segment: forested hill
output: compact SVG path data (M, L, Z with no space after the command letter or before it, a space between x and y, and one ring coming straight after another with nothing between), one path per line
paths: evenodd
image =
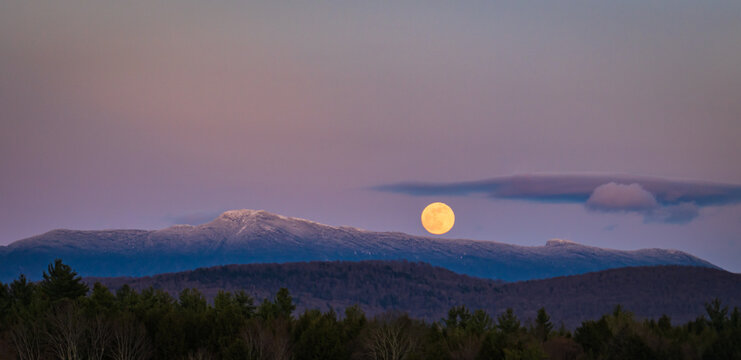
M176 294L186 288L197 288L211 300L219 290L246 290L260 300L276 293L279 288L286 287L295 298L299 311L309 308L342 309L357 303L371 315L392 309L407 312L413 317L435 320L444 317L452 306L463 305L473 309L484 309L493 315L511 307L521 319L533 318L540 307L545 307L556 324L562 322L568 327L573 328L584 320L598 318L620 304L640 317L657 318L666 313L677 323L691 320L704 312L704 304L716 298L731 306L741 306L741 275L712 268L673 266L637 267L614 269L579 275L512 283L504 283L457 274L445 269L422 263L399 261L363 261L358 262L320 262L273 264L228 265L139 278L85 278L90 283L97 281L115 290L125 284L139 290L152 286Z

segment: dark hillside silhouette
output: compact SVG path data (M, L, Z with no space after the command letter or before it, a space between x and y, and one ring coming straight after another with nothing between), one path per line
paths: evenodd
M219 289L244 290L259 299L267 298L285 286L293 295L299 310L314 308L326 310L330 307L340 310L358 303L368 314L377 314L391 309L407 312L413 317L437 321L446 315L450 307L463 305L497 314L510 307L522 319L535 319L541 306L547 308L552 322L574 328L583 320L596 318L610 311L618 304L630 309L640 318L658 318L664 314L681 323L691 320L704 311L704 304L715 297L732 306L741 305L741 275L711 268L672 266L642 267L615 269L580 275L513 283L505 283L462 275L429 264L400 261L365 261L361 262L321 262L274 264L229 265L140 278L86 278L87 283L98 281L115 290L125 284L139 290L152 286L175 295L185 288L198 288L208 299L212 299Z

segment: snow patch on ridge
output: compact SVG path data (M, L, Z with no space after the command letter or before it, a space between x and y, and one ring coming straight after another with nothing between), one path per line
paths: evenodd
M570 240L554 238L547 241L545 246L553 246L572 245L581 245L578 243Z

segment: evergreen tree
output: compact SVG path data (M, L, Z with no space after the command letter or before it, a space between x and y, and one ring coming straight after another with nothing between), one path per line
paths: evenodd
M123 286L116 291L116 302L119 309L123 311L129 310L133 310L139 300L139 297L135 290L132 289L128 284L124 284Z
M738 307L734 307L734 309L730 317L730 326L735 329L741 329L741 312Z
M220 290L214 299L214 303L213 308L209 308L209 321L214 324L211 343L219 345L219 352L223 354L231 353L233 351L230 347L230 339L242 329L249 316L243 309L240 303L232 293Z
M179 304L182 309L191 312L198 313L202 313L206 311L207 307L207 302L205 298L201 292L194 288L193 289L187 288L180 292L179 299Z
M296 307L293 303L293 300L289 292L286 288L281 288L276 295L275 303L277 307L278 315L285 318L291 318L292 313Z
M2 330L2 326L5 322L5 319L9 313L9 311L11 304L11 299L9 287L5 283L0 282L0 330Z
M465 305L455 306L448 311L448 318L443 320L443 322L445 325L446 329L451 330L457 328L465 329L471 317L471 313Z
M722 329L724 324L726 320L726 316L728 313L728 306L722 306L720 299L715 298L712 302L705 304L705 308L709 318L711 324L718 332Z
M473 334L478 335L482 335L493 328L493 319L483 310L479 309L474 312L470 318L466 327L467 332Z
M76 299L85 295L88 291L88 287L71 267L63 263L61 259L56 259L54 263L48 266L48 272L43 272L43 279L40 285L42 291L52 302L64 299Z
M208 304L202 293L196 289L185 289L180 293L179 300L178 316L181 318L186 348L186 353L196 352L202 348L204 348L209 337L212 333L212 325L207 316Z
M616 359L614 360L625 359L644 360L656 359L656 355L640 336L627 329L621 329L612 339L608 344L603 353L606 359Z
M604 316L598 321L590 320L583 322L581 326L576 329L574 336L575 341L581 345L586 352L596 358L605 349L607 344L612 339L612 334Z
M553 325L550 320L550 316L546 313L545 308L541 307L537 312L535 328L535 332L536 336L539 340L543 342L547 341L550 334L553 328Z
M350 354L356 346L358 337L366 325L367 321L365 314L361 308L357 305L354 305L345 309L345 316L342 322L342 334L343 342L348 350L347 350Z
M234 293L234 300L244 318L249 318L253 317L255 313L256 307L254 303L254 299L248 294L245 291L241 290Z
M10 291L8 285L1 282L0 283L0 309L2 309L2 305L3 305L10 302Z
M741 328L739 328L739 323L741 315L736 307L728 318L728 307L721 304L720 300L716 298L705 306L712 328L716 330L717 337L703 355L703 359L718 359L741 360Z
M87 304L90 310L95 313L106 313L111 311L114 307L116 298L107 288L98 282L96 282L93 287L93 289L88 299Z
M659 318L657 325L657 327L661 332L666 332L671 329L672 325L671 324L671 318L665 314Z
M297 359L300 360L346 359L350 357L343 345L342 332L336 317L336 313L331 309L328 313L323 313L316 309L304 312L297 320L295 324L294 337Z
M716 359L731 360L741 360L741 331L738 330L734 331L722 331L718 339L710 345L703 355L703 359L712 360Z
M277 318L290 319L292 312L296 309L289 291L285 288L281 288L277 293L273 302L265 298L257 310L257 316L263 319L268 320Z
M509 308L497 318L497 326L504 334L509 334L517 332L520 328L520 321L519 321L511 308Z
M264 320L270 320L275 319L278 315L277 307L274 302L273 302L268 299L266 297L258 307L256 313L257 317Z
M29 307L32 301L36 287L35 283L28 282L24 274L21 274L18 279L15 280L10 284L9 289L11 303L17 307Z

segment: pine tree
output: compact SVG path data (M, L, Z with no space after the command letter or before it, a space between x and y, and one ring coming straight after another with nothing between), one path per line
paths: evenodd
M89 308L94 311L98 313L105 313L113 309L116 301L115 296L104 286L100 283L96 282L93 287L92 291L88 299L87 303Z
M82 282L81 277L74 272L70 266L63 264L61 259L56 259L54 263L48 266L48 272L43 272L43 279L40 285L42 292L52 301L57 301L63 299L76 299L85 295L88 291L88 286Z
M671 321L671 318L665 314L663 314L659 319L657 325L658 329L663 332L666 332L672 329Z
M207 309L207 303L206 299L200 291L195 288L186 288L181 291L179 295L179 301L180 307L184 310L196 313L204 313Z
M488 331L492 329L494 325L493 319L482 309L479 309L474 312L470 318L466 327L466 331L475 335L480 336L484 334Z
M550 334L553 328L553 325L550 320L550 316L546 313L545 308L541 307L537 313L535 331L537 337L543 342L547 341Z
M450 309L449 310L447 319L443 319L445 326L449 329L460 328L465 329L471 317L471 313L465 305L455 306Z
M579 343L590 357L595 358L600 354L604 353L604 350L612 338L612 334L604 315L600 320L596 321L592 320L584 321L579 328L577 328L574 334L574 340Z
M11 299L9 287L5 283L0 282L0 328L2 328L2 324L4 323L4 319L8 312L11 305Z
M520 322L514 313L513 309L507 308L505 312L498 316L497 323L497 328L499 328L502 333L507 334L511 334L517 332L520 328Z
M275 304L277 305L278 315L285 318L291 318L291 313L295 310L296 306L293 304L293 300L289 292L286 288L281 288L276 295Z
M705 304L705 308L707 313L710 320L710 324L718 331L722 329L727 317L728 311L728 306L722 306L721 302L717 297L711 302Z
M29 306L32 300L36 287L34 283L28 281L24 274L21 274L18 279L16 279L10 284L9 289L11 301L14 304L18 306Z
M243 290L239 290L234 293L234 300L238 306L241 312L241 315L246 318L250 318L254 315L256 308L253 298Z
M741 329L741 312L738 307L734 307L734 309L730 317L730 325L735 329Z

